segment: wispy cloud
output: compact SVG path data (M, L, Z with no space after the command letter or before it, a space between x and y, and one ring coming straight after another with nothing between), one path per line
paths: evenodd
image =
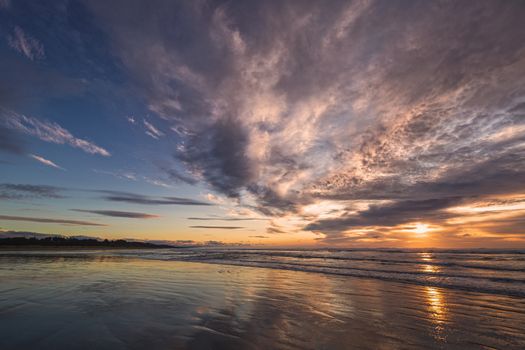
M91 154L96 154L104 156L110 156L111 154L103 148L89 141L75 137L67 130L54 122L44 121L1 108L0 111L3 121L8 128L36 137L44 141L59 144L67 144L73 147L81 149L85 152Z
M8 36L8 42L10 47L11 47L31 60L44 58L45 56L44 46L36 39L26 34L20 27L16 26L14 29L13 34ZM4 0L0 5L5 8L9 7L9 2Z
M266 232L270 234L281 234L286 233L286 231L280 228L275 227L273 226L269 226L271 227L267 227Z
M208 206L213 205L209 203L191 199L179 197L156 197L148 196L126 192L114 191L101 190L96 192L104 193L105 195L103 198L109 201L120 202L126 202L135 204L154 205L177 205L200 206Z
M269 220L265 218L246 218L238 217L240 218L234 217L188 217L187 220L206 221L252 221Z
M168 183L163 180L158 178L154 178L147 176L141 175L132 171L123 171L121 170L111 171L92 169L93 172L100 174L109 175L119 179L123 179L133 181L137 181L142 180L150 184L161 187L168 188L173 187Z
M74 209L70 209L73 211L86 213L90 213L104 216L124 218L143 219L147 219L158 218L161 216L144 213L136 212L119 211L111 210L94 210Z
M4 183L0 185L0 199L17 199L40 198L51 198L55 199L64 197L61 193L64 189L59 187L44 185L16 184Z
M72 225L87 226L108 226L103 224L85 221L74 220L64 219L50 218L28 217L16 216L4 215L0 215L0 220L23 221L31 222L46 223L52 223Z
M151 178L147 176L143 176L142 178L148 183L157 186L167 188L172 188L173 186L163 180L154 178Z
M160 139L158 138L164 136L164 133L159 130L149 122L145 119L143 121L144 125L146 128L146 134L151 137L155 139Z
M173 168L161 167L160 169L164 172L165 172L169 179L173 181L173 182L180 183L180 182L192 185L197 183L196 179L190 176L184 174Z
M49 160L37 155L31 154L28 156L43 164L48 166L56 168L61 170L65 170L64 168L59 166L55 163L53 161Z
M224 230L232 229L230 230L238 229L242 229L245 227L237 226L213 226L199 225L195 225L193 226L189 226L190 228L201 229L226 229Z

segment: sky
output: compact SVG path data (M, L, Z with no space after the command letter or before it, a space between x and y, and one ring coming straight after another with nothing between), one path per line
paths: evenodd
M525 3L521 1L279 1L182 1L138 0L48 1L0 0L0 230L168 241L193 244L243 244L273 246L410 247L525 247Z

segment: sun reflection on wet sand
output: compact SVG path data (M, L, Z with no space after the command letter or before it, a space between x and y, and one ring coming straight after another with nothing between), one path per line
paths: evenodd
M341 349L356 348L379 349L416 348L421 349L465 348L466 340L481 340L489 348L518 348L525 340L522 330L525 319L525 301L507 297L464 292L443 288L398 283L369 278L356 278L298 271L237 266L113 257L85 256L78 254L74 257L0 256L0 327L0 349L71 349L80 336L89 348L102 348L106 344L121 344L133 349L139 342L143 347L188 349L211 348L262 348ZM430 262L439 258L435 253L416 257L429 260L416 266L419 272L435 268ZM19 300L32 300L20 306ZM439 278L425 271L430 279ZM48 334L60 334L52 338Z
M428 319L432 322L434 327L434 336L436 340L442 341L446 341L445 332L445 328L447 312L446 300L443 292L438 288L430 286L425 286L424 288L427 306L427 310L429 315ZM425 253L419 253L421 260L430 263L421 265L422 272L430 274L436 274L440 272L440 268L436 265L430 264L434 259L433 254L424 252ZM430 279L435 278L432 275Z
M446 340L444 335L447 313L447 309L445 297L443 292L438 288L429 286L425 286L426 299L428 307L429 319L433 322L434 326L434 337L438 340L442 341Z

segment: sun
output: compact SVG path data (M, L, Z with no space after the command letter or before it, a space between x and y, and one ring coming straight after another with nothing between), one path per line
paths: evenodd
M423 223L418 223L415 225L415 229L414 227L413 232L419 235L423 235L427 233L429 230L430 229L428 225Z

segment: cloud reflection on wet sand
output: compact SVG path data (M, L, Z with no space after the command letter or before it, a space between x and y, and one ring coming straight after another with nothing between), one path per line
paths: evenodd
M511 349L525 343L525 337L521 331L525 323L525 300L504 296L494 296L425 286L407 285L371 279L351 278L293 271L167 261L157 261L97 256L50 256L1 256L0 314L1 348L69 349L81 339L85 346L99 349L180 348L196 349L211 348L255 349L260 348L371 348L375 349L408 348L459 348L472 346L472 340L489 347Z

